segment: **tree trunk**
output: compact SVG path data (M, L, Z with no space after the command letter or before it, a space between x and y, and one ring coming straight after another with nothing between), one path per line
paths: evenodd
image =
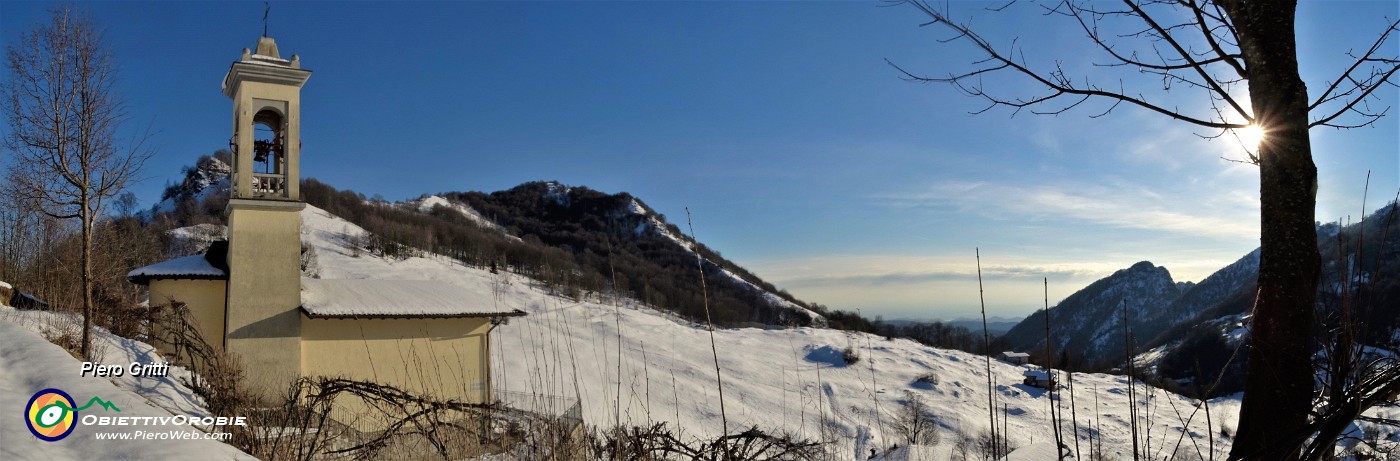
M81 277L83 308L83 324L81 344L81 355L85 361L92 361L91 344L92 317L93 313L92 282L92 275L93 217L87 199L83 199L83 209L80 217L82 230L81 235L81 262L82 266Z
M1238 33L1241 49L1247 65L1251 102L1257 123L1267 133L1259 148L1261 208L1261 255L1257 297L1250 322L1251 345L1238 432L1230 454L1231 459L1297 460L1312 401L1313 381L1311 361L1313 323L1320 264L1315 223L1316 169L1311 156L1308 128L1308 95L1298 71L1294 30L1295 2L1224 2Z

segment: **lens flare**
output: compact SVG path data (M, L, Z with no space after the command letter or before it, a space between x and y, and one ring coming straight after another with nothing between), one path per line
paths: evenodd
M1261 144L1265 138L1265 132L1259 125L1251 124L1244 128L1234 130L1235 134L1243 146L1247 149L1253 152L1257 152Z

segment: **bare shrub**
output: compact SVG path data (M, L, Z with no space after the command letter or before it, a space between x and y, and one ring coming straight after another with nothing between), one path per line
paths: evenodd
M248 409L249 425L245 427L235 426L232 445L260 459L269 460L301 460L324 459L330 440L344 435L345 427L330 425L330 402L305 400L307 387L303 380L290 385L280 401L273 406Z
M842 357L844 361L847 365L852 365L860 361L860 356L858 352L852 346L848 346L842 350Z
M973 436L962 437L955 442L949 458L954 461L990 461L996 459L999 452L1000 440L991 430L983 430Z
M321 268L319 263L319 259L315 247L310 245L302 241L300 253L300 267L302 275L313 278L320 278L320 272Z
M909 445L931 445L937 443L938 438L936 421L929 414L929 409L922 399L917 394L906 390L904 394L904 406L899 411L893 423L896 433Z
M82 359L81 348L81 331L73 328L56 327L45 328L43 336L51 343L60 346L76 358Z
M616 428L603 434L592 434L591 443L593 459L685 459L705 461L727 461L780 459L785 460L815 460L823 458L822 444L788 435L773 435L753 427L744 431L707 440L699 439L686 443L663 422L647 427Z

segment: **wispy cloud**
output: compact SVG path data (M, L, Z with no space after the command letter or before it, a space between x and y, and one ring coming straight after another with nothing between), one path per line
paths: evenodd
M856 256L824 256L779 260L758 261L753 267L777 284L794 288L824 286L873 287L952 281L974 281L978 275L975 261L970 257L875 255ZM980 271L985 280L1039 279L1045 277L1056 279L1098 278L1123 267L1119 264L1086 262L1070 263L991 263L984 261Z
M971 254L957 256L876 254L872 255L831 255L752 261L747 265L766 279L804 299L847 310L863 309L871 315L919 318L954 318L974 314L983 303L993 315L1022 316L1043 303L1042 278L1049 278L1050 301L1054 303L1091 282L1127 266L1120 261L1100 262L1085 261L1061 263L1038 258L1018 256L1016 260L982 257L982 276L986 290L985 299L979 295L976 263Z
M895 207L949 209L999 219L1017 216L1027 220L1067 220L1072 222L1118 228L1150 230L1197 236L1210 236L1226 238L1258 238L1258 213L1236 194L1223 192L1217 195L1204 191L1185 197L1164 198L1160 193L1130 184L1110 184L1022 185L972 181L950 180L927 185L922 188L891 193L874 198Z

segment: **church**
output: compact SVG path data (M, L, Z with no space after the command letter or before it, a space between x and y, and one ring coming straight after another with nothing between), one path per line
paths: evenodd
M264 398L276 399L299 377L326 376L376 382L421 395L477 403L492 401L490 331L509 317L526 315L522 311L495 307L479 293L441 282L416 280L333 279L304 278L301 269L301 211L307 207L299 195L301 105L299 92L313 72L303 68L299 56L283 59L273 38L261 37L254 51L245 48L223 78L222 93L233 101L231 188L227 208L228 240L216 242L203 254L177 258L130 271L128 280L148 287L151 307L181 302L190 310L191 321L210 345L240 358L248 390Z

